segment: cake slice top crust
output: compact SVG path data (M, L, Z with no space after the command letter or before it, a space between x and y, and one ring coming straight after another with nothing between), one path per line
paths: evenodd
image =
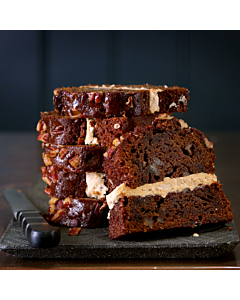
M55 107L55 111L59 114L69 116L77 116L85 118L106 118L126 115L128 117L132 117L159 112L164 113L183 112L187 112L187 103L189 99L189 92L186 88L182 88L177 86L172 87L162 86L146 85L128 85L124 86L118 85L91 85L76 87L67 87L57 88L54 90L53 103Z

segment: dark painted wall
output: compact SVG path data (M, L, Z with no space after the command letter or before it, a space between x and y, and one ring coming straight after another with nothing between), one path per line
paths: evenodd
M34 130L40 115L40 111L46 111L53 110L52 97L52 92L54 88L62 86L77 86L90 83L95 84L109 83L124 84L134 84L146 83L160 85L167 84L168 86L177 85L187 87L190 91L189 111L185 114L177 114L192 126L202 130L240 130L239 112L240 108L239 94L240 64L240 31L0 31L0 124L0 130Z

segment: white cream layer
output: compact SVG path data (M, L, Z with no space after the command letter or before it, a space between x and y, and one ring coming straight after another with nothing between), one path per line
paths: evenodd
M87 117L86 121L87 121L86 131L85 144L88 145L96 145L100 144L98 143L98 139L95 137L94 136L94 126L91 126L90 121L93 119L88 119Z
M167 119L171 119L175 118L165 113L161 114L156 118L159 119L165 120ZM189 126L186 122L181 119L177 119L181 125L181 128L189 128Z
M176 178L172 178L166 177L163 181L151 184L146 184L136 188L137 189L132 189L128 187L123 183L113 190L110 194L106 196L107 204L111 210L121 197L126 196L128 197L133 196L139 196L143 197L151 195L159 195L164 198L166 197L168 193L176 192L180 192L187 188L193 190L197 187L201 187L206 185L210 185L218 180L215 175L204 173L200 173L194 174L188 176Z
M105 185L104 182L105 184L104 178L105 174L101 173L91 172L86 172L86 181L87 187L85 191L87 196L87 197L92 198L100 199L105 197L106 193L108 189Z

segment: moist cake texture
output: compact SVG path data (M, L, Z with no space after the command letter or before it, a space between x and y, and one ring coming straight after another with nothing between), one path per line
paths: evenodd
M151 124L159 114L159 113L145 115L138 117L129 118L125 116L121 117L104 118L104 119L97 118L93 119L64 116L57 115L56 112L45 112L41 114L41 118L38 123L37 130L39 134L37 139L42 142L57 145L99 145L105 149L111 146L114 139L118 138L122 135L133 130L137 126L146 126Z
M128 117L132 117L159 112L164 113L183 112L187 112L187 103L189 99L189 92L186 88L161 86L145 85L129 85L125 86L115 85L94 85L87 85L89 86L71 87L66 87L58 88L54 90L53 104L57 113L63 116L78 116L82 118L106 118L126 115Z
M233 218L229 202L224 194L218 181L208 185L197 187L192 190L188 188L178 192L170 192L164 197L160 195L134 196L121 196L118 201L110 211L109 230L109 238L114 239L119 238L129 234L141 232L147 232L159 230L186 227L193 227L206 224L222 222L225 223L230 222Z
M138 126L143 127L149 125L151 125L159 114L160 113L154 113L156 114L151 114L140 116L129 118L125 116L123 117L117 117L98 119L93 119L91 122L94 127L94 133L97 138L99 143L105 150L109 148L112 144L115 139L119 139L121 136L126 134L134 130L134 128Z
M148 85L109 85L105 84L58 88L54 90L53 102L55 111L41 113L41 118L37 126L38 140L42 141L44 165L41 169L43 180L48 184L44 192L50 196L48 213L44 217L49 221L58 225L63 225L73 228L107 226L109 217L109 238L116 239L134 233L186 227L191 227L220 222L226 223L232 220L230 204L223 192L222 187L214 174L215 170L213 145L202 132L189 126L184 121L171 117L174 112L186 112L190 93L186 88Z
M194 128L190 128L185 122L165 114L156 119L153 124L142 128L138 127L128 134L113 142L113 146L104 154L104 167L107 180L107 184L110 192L123 183L131 188L135 188L148 183L152 183L164 180L165 177L175 178L203 172L213 174L215 170L214 163L215 157L212 145L204 135L198 130Z

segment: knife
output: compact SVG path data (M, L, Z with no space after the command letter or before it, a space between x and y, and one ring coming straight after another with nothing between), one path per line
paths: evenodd
M12 189L5 189L3 192L4 197L10 206L15 218L19 224L22 229L23 233L29 241L33 248L47 248L54 247L58 245L60 241L60 229L57 227L50 226L35 207L24 195L20 190Z

